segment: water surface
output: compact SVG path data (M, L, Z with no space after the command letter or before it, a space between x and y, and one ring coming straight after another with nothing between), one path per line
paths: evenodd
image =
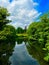
M15 42L17 43L4 43L0 44L0 65L49 65L49 63L45 61L44 61L43 57L44 59L44 54L41 48L42 46L39 45L35 43L28 41L24 40L24 43L23 40L19 40L17 41Z
M26 47L25 42L22 42L22 44L17 44L17 41L16 44L14 48L14 50L11 57L10 56L9 60L11 63L11 65L40 65L37 60L31 57L28 52Z

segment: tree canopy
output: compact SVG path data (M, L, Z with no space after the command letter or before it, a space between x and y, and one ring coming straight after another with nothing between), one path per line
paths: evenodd
M7 42L13 42L15 39L16 34L15 29L14 27L10 25L5 25L10 22L12 22L6 18L10 15L8 12L6 8L0 7L0 41L1 43L4 42L2 43Z
M41 17L39 22L35 22L31 23L29 27L28 28L27 33L28 31L29 40L32 40L34 43L39 45L39 43L45 52L45 55L44 60L49 61L49 15L47 14L46 14ZM33 45L32 43L31 45Z
M6 18L10 15L8 12L6 8L0 7L0 31L4 25L5 26L7 23L12 22Z

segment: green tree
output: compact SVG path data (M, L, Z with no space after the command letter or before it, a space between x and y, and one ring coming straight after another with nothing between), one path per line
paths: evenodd
M16 33L16 31L14 27L10 25L5 25L10 22L12 22L6 18L10 15L9 14L6 8L0 7L0 43L2 43L6 42L4 43L13 42L15 41Z
M16 38L16 31L14 27L10 25L9 25L5 27L4 28L1 32L0 30L0 40L1 44L3 42L9 43L7 42L15 42Z
M3 27L3 25L4 27L7 23L12 22L6 18L10 15L8 12L6 8L0 7L0 31Z
M47 57L44 57L44 60L49 61L49 40L48 42L49 38L49 14L44 14L40 19L40 21L39 22L35 22L31 23L29 27L28 28L27 33L28 31L29 40L33 41L34 43L39 45L40 43L41 47L42 48L45 50L45 56Z
M20 27L19 26L16 30L16 33L24 33L24 30Z

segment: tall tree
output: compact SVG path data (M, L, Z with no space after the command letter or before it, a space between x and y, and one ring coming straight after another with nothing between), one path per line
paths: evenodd
M6 8L0 7L0 31L3 27L3 25L4 27L7 23L12 22L6 18L10 15L8 12Z
M5 25L10 22L12 22L6 18L10 15L8 12L6 8L0 7L0 43L4 43L5 41L5 43L14 42L15 40L16 35L15 28L14 27L10 25Z

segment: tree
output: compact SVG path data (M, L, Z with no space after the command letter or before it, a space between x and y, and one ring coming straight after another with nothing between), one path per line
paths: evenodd
M15 42L16 38L16 31L14 27L10 25L9 25L5 27L4 28L1 32L0 30L0 43L4 42L8 43L9 42Z
M36 43L41 46L42 49L43 47L43 51L44 49L46 53L45 54L46 57L44 57L44 60L49 61L49 14L44 14L40 19L40 21L39 22L35 22L31 23L29 27L28 28L27 32L29 37L29 40L32 40L34 44L35 43L36 45Z
M19 26L16 30L17 35L19 33L24 33L24 30L20 27Z
M16 31L14 27L10 25L5 25L10 22L12 22L6 18L10 15L9 14L6 8L0 7L0 43L4 43L15 42L16 36Z
M12 22L6 18L10 15L8 12L6 8L0 7L0 31L3 27L3 25L4 27L7 23Z

